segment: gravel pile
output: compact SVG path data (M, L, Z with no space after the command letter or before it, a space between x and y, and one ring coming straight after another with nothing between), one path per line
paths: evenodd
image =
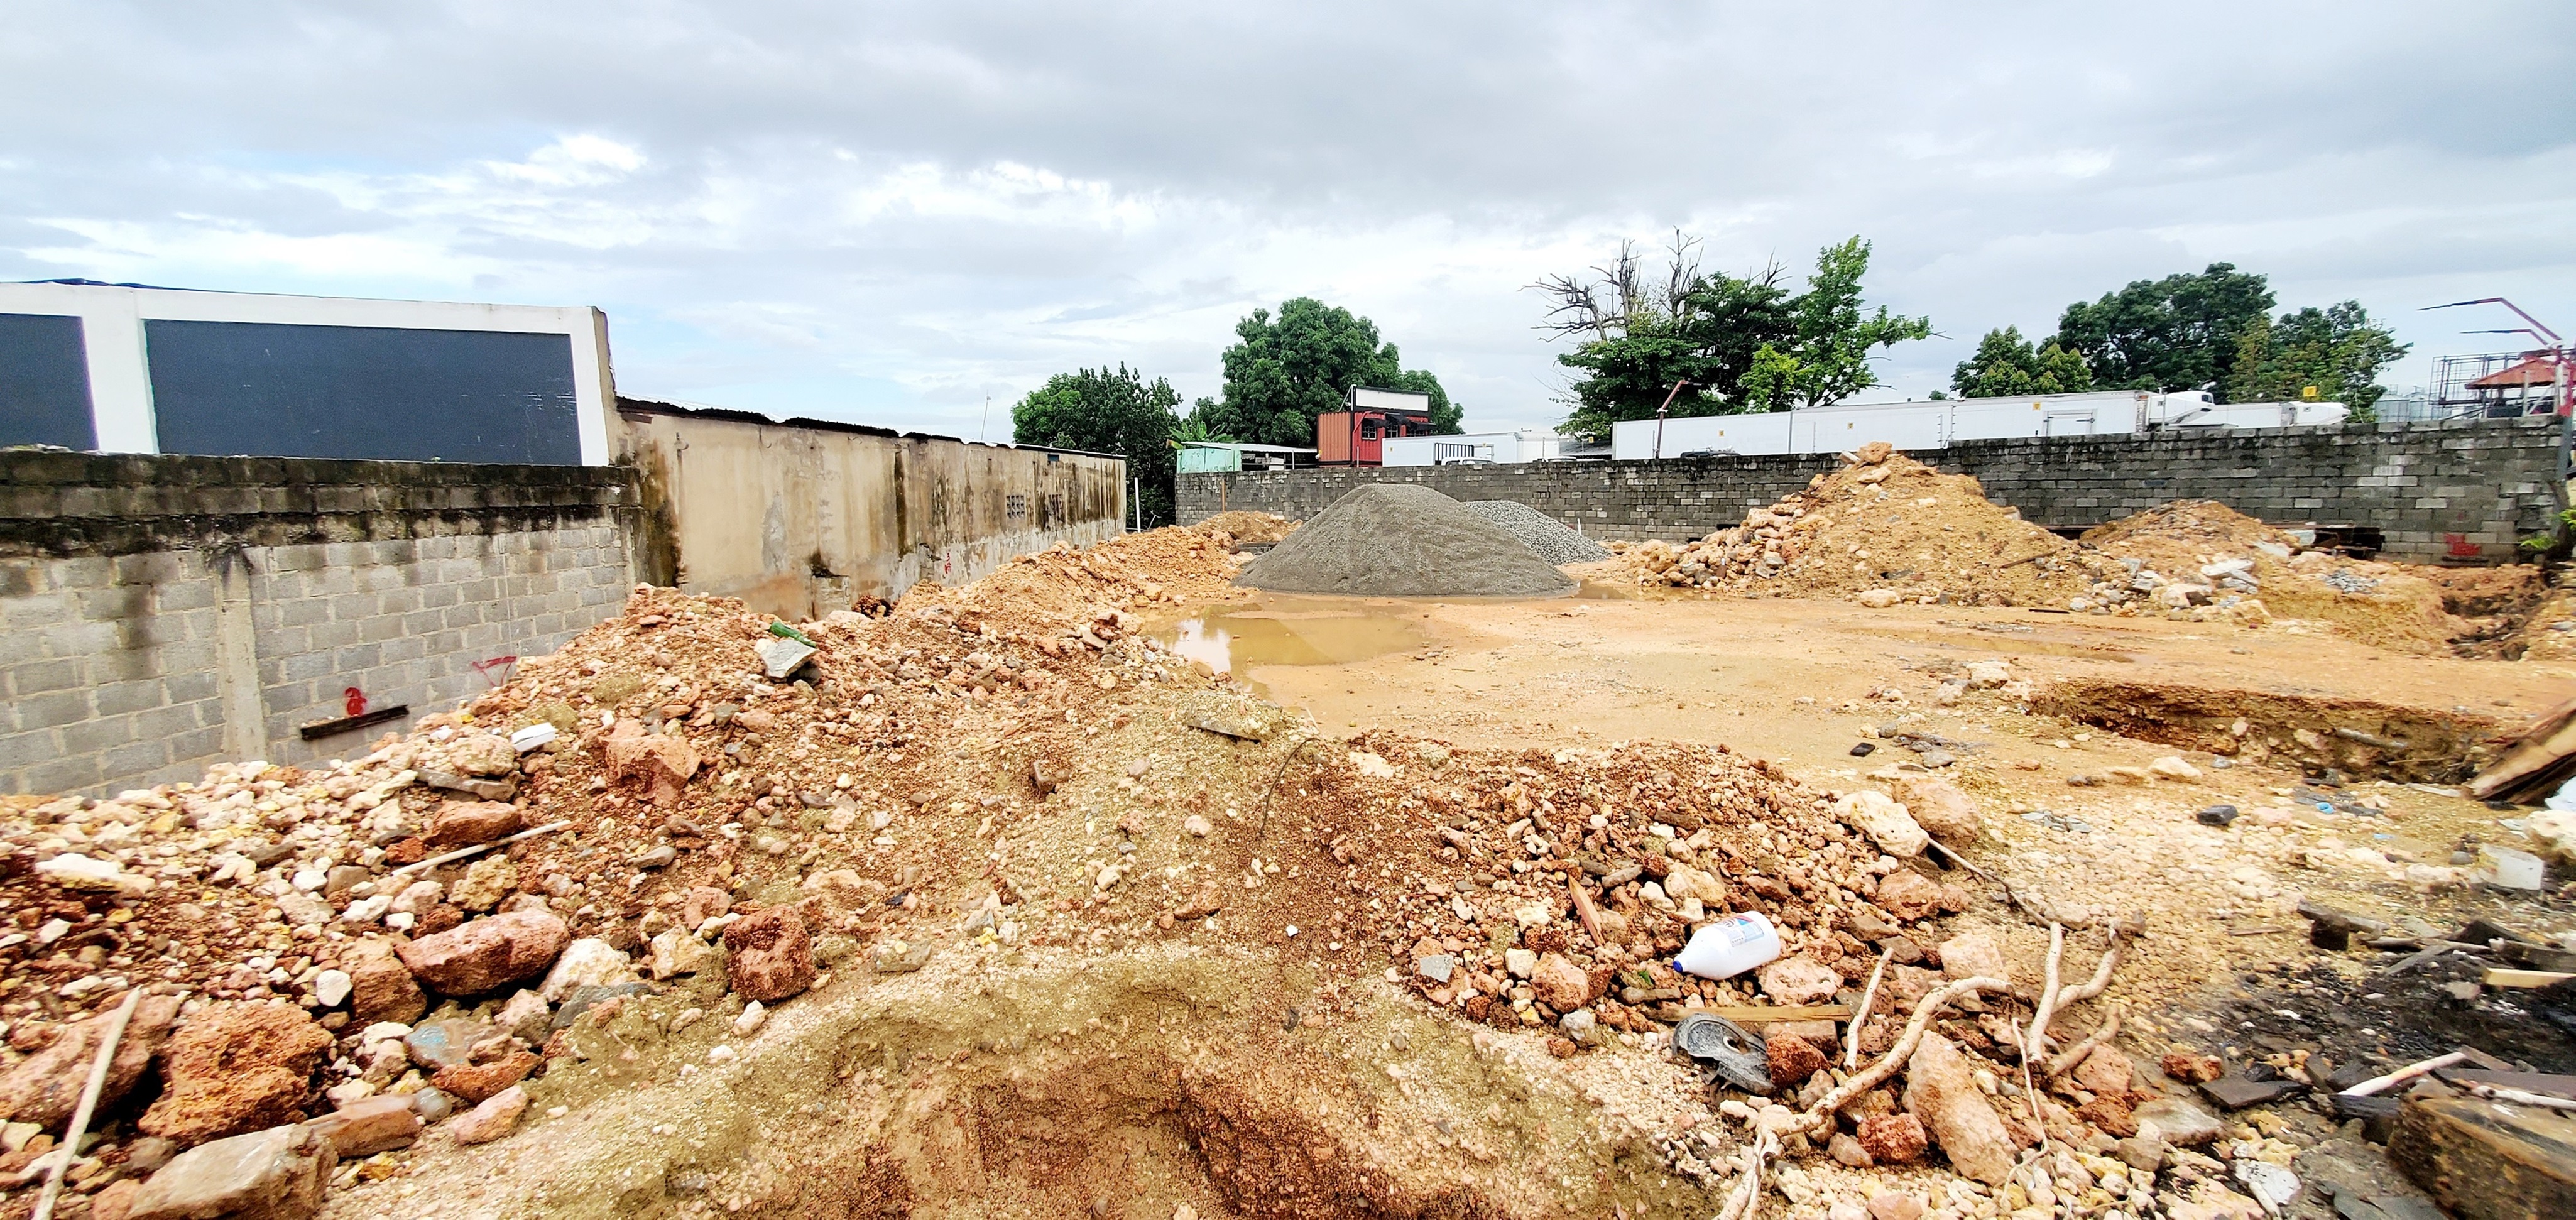
M1351 491L1248 566L1236 584L1273 591L1362 596L1466 596L1521 597L1552 596L1571 592L1577 585L1507 530L1441 493L1415 485L1370 484Z
M1613 552L1521 502L1506 500L1464 502L1467 509L1509 531L1531 550L1553 566L1610 559Z

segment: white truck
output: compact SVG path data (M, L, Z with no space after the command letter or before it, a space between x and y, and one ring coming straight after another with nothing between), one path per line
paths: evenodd
M2276 427L2339 422L2349 414L2343 404L2331 402L2215 403L2206 392L2107 391L2076 394L1835 404L1766 414L1702 416L1625 421L1613 425L1612 456L1618 460L1721 454L1743 455L1842 452L1882 439L1901 451L1937 449L1965 440L2148 434L2171 429Z

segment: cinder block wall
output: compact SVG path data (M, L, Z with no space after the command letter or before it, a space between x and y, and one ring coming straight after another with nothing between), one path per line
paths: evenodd
M373 708L407 704L414 716L449 707L488 683L477 662L548 652L617 609L630 582L632 474L624 469L0 452L0 792L94 794L192 776L222 758L298 762L346 755L406 719L307 743L299 727L345 716L346 688L357 687Z
M2470 551L2489 559L2510 558L2519 538L2547 530L2566 497L2559 467L2565 424L2556 419L2515 419L2168 433L2154 436L1978 441L1912 455L1943 470L1977 476L1993 501L2019 508L2025 518L2048 527L2090 527L2175 499L2216 499L2273 524L2378 528L2390 558L2429 561ZM1787 456L1195 474L1179 478L1179 517L1186 524L1231 508L1309 517L1361 482L1417 482L1461 500L1517 499L1593 537L1681 541L1739 523L1747 509L1775 502L1840 463L1834 455Z

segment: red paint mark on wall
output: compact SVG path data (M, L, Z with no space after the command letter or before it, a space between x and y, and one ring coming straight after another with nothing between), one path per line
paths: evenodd
M518 658L514 654L472 662L472 667L485 677L491 688L496 689L507 683Z
M2482 555L2482 547L2463 534L2453 533L2444 534L2448 556L2459 558L2474 558Z
M369 700L359 687L351 686L344 689L344 700L345 714L350 717L358 717L366 712Z

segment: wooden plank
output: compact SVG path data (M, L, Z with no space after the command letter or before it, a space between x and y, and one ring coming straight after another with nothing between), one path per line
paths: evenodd
M2529 1220L2576 1215L2576 1119L2547 1109L2466 1098L2410 1099L2399 1112L2388 1147L2390 1159L2441 1206L2463 1220Z
M2447 1082L2481 1084L2567 1098L2576 1099L2576 1076L2504 1070L2464 1069L2443 1069L2436 1074Z
M2541 988L2576 977L2576 973L2521 969L2489 968L2481 975L2481 981L2485 986L2505 988Z

